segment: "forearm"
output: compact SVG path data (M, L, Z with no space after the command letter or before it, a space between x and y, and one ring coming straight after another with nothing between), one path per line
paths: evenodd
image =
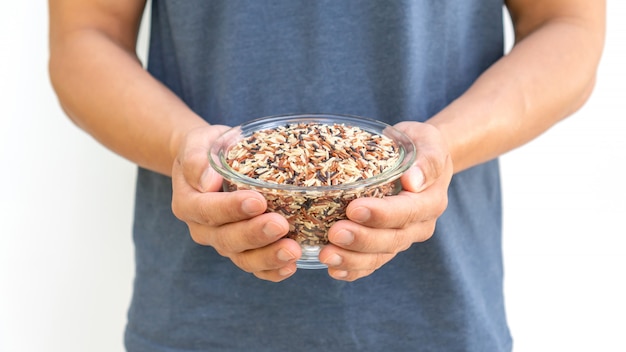
M456 172L463 170L496 157L530 141L581 107L591 93L595 80L595 75L603 44L603 30L576 22L553 20L545 23L531 32L515 45L511 52L496 63L480 77L470 89L450 105L428 121L440 129L448 144Z
M133 51L126 50L108 36L94 29L78 29L51 40L50 65L49 69L52 82L61 104L69 117L81 128L111 150L139 165L166 175L170 175L173 161L181 139L189 130L206 124L203 120L192 112L181 100L144 70Z

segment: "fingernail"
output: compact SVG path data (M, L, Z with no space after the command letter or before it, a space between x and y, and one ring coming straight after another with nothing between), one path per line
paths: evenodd
M283 227L279 224L275 222L271 221L270 221L263 226L262 231L266 236L271 237L275 237L281 235L284 231Z
M348 272L346 271L341 270L339 271L335 271L333 275L336 278L346 278L348 276Z
M277 252L277 258L282 261L287 262L291 261L296 258L295 257L292 253L282 248Z
M284 267L279 269L278 272L279 275L284 277L285 276L291 275L294 271L292 267L288 266L289 267Z
M337 266L341 264L342 262L342 257L336 254L332 254L329 258L324 261L324 265L325 264L329 266Z
M264 206L263 202L256 198L249 198L247 199L246 199L242 202L241 207L242 211L250 215L257 215L264 211Z
M357 222L362 222L360 223L367 221L371 216L371 211L367 208L363 207L359 207L350 212L349 218L354 221Z
M333 236L333 242L337 244L343 245L347 245L351 244L354 240L354 235L353 233L349 231L344 229L345 230L341 230Z

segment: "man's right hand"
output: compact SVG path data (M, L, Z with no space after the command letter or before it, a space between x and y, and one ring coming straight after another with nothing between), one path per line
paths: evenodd
M282 237L287 234L289 227L287 220L277 213L265 213L267 207L266 200L258 192L247 190L231 192L221 192L223 179L209 164L208 154L211 143L229 127L217 125L193 129L182 143L172 168L173 195L172 206L174 214L188 225L192 239L199 244L213 247L220 255L227 257L242 270L252 273L259 278L276 282L286 279L296 271L296 261L301 255L300 246L293 240Z

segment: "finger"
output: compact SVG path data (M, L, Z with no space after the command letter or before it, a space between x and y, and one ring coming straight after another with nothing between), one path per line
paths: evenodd
M375 271L379 269L355 270L346 270L338 268L330 268L330 266L327 270L329 275L333 278L341 281L352 282L357 280L368 276L375 272Z
M336 279L347 281L353 281L359 278L369 275L387 263L395 257L395 253L363 253L350 251L330 245L327 245L320 253L320 261L328 266L328 272L330 276Z
M328 233L328 238L330 243L337 247L354 252L365 253L385 253L390 254L406 250L415 242L422 242L431 237L434 232L436 220L434 220L413 223L411 226L403 229L379 229L362 226L353 222L347 221L341 221L332 226Z
M371 275L375 270L346 271L346 270L334 268L328 268L328 274L333 278L341 281L352 282L364 277Z
M296 273L297 267L296 263L290 263L278 269L256 272L253 274L260 279L275 282L279 282L284 280L292 276Z
M381 198L366 197L353 200L348 206L346 210L347 218L362 225L374 228L393 228L398 229L406 227L413 223L430 220L435 218L441 215L447 206L447 196L445 188L430 187L427 192L417 193L402 191L398 195Z
M217 227L210 227L192 222L188 223L192 237L197 243L214 247L221 255L230 257L234 254L266 246L278 240L286 235L289 229L289 225L286 219L280 215L275 213L266 213L246 220L230 223Z
M301 250L299 245L293 240L284 238L279 240L264 247L239 253L230 257L234 264L244 271L252 273L265 279L271 278L276 279L291 275L295 271L296 261L301 255Z
M191 192L184 194L177 192L173 193L172 207L174 214L180 219L186 222L193 222L211 227L215 227L252 218L265 212L267 205L265 198L257 192L249 190L242 190L231 192L213 192L205 193Z

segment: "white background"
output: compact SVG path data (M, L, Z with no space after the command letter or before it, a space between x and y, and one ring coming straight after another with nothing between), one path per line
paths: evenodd
M69 122L60 109L47 79L47 6L44 1L3 1L0 10L0 352L122 351L122 336L131 290L133 266L131 224L135 169L133 165L103 148ZM626 225L626 175L624 171L626 144L626 68L626 1L609 0L607 43L595 93L584 108L530 144L502 157L505 227L506 299L517 352L566 351L626 351ZM140 46L141 53L145 51L145 39Z

